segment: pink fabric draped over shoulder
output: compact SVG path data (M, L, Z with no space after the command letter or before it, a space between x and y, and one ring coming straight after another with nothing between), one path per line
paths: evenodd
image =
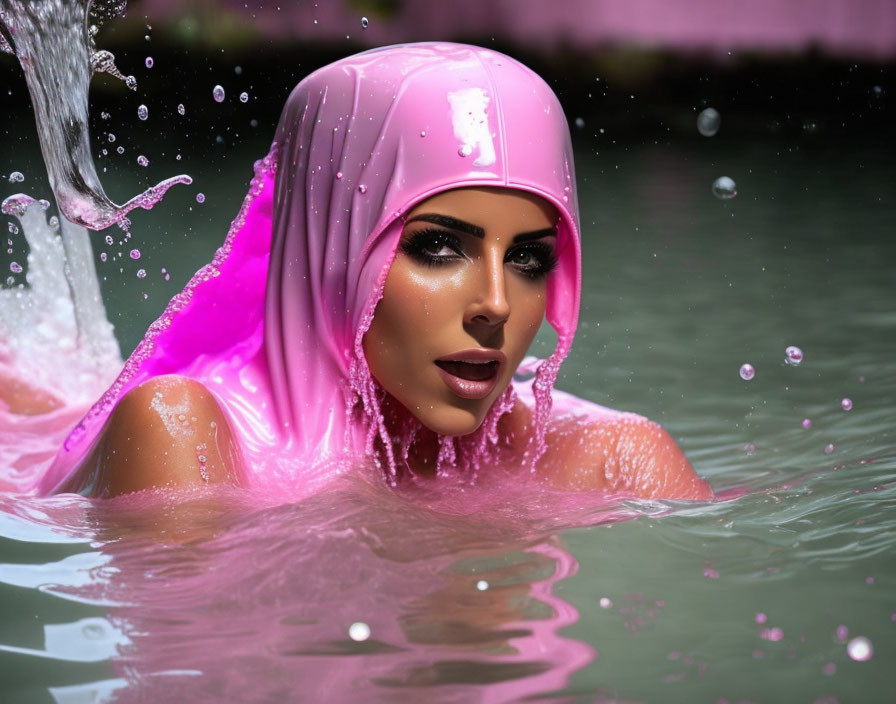
M223 246L210 264L200 270L151 327L114 384L71 433L38 490L48 494L61 484L84 458L116 403L129 389L154 376L177 373L200 381L215 395L231 421L245 457L250 485L310 487L326 479L337 461L369 452L378 407L360 344L378 301L400 237L403 217L415 204L444 190L467 186L518 188L544 197L558 210L558 267L548 278L547 319L559 335L555 352L541 366L535 378L536 426L544 432L556 370L568 351L576 328L580 293L580 260L576 194L568 126L556 96L539 76L510 57L483 48L447 43L422 43L375 49L330 64L301 81L287 100L270 154L257 164L250 190Z

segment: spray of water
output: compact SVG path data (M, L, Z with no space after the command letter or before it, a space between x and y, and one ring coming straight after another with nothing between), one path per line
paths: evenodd
M60 211L68 221L96 231L126 220L127 213L137 207L152 208L175 183L192 183L188 175L180 175L167 179L121 205L111 202L99 181L90 151L88 124L88 88L93 72L106 72L125 81L128 88L137 89L133 76L125 76L116 68L114 57L109 51L95 49L93 39L99 23L123 12L126 3L121 0L0 0L0 50L15 54L22 66L34 109L39 139L51 186ZM3 212L11 215L16 203L4 201Z

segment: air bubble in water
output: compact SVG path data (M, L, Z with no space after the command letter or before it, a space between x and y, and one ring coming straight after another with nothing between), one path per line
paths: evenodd
M178 104L177 108L177 112L181 115L185 115L185 106L182 104Z
M130 252L130 258L134 260L137 260L141 258L141 253L139 249L132 249Z
M154 61L152 57L146 57L145 62L146 68L152 68L154 64Z
M351 624L348 630L348 635L353 641L360 642L367 640L370 637L371 633L370 627L364 622L356 622Z
M463 144L458 150L458 154L462 157L466 157L471 154L473 150L472 146L468 144Z
M846 411L850 411L853 407L853 401L849 398L846 397L841 400L841 406L842 410Z
M864 662L870 660L873 655L873 647L871 641L867 638L862 636L858 636L849 641L847 645L847 654L853 661Z
M137 158L137 162L140 166L144 167L148 166L149 162L148 158L143 155L139 155Z
M755 369L752 365L748 363L744 363L739 370L739 374L742 379L748 381L753 379L755 375Z
M215 85L212 92L214 100L219 103L223 102L225 98L225 93L224 88L220 85Z
M713 195L722 200L729 200L733 198L737 195L736 184L730 177L722 176L715 180L715 181L712 185L712 191Z
M196 201L199 203L204 203L205 201L205 196L202 192L196 194Z
M369 21L367 17L362 17L361 20L361 25L362 29L367 29L369 25Z
M138 270L136 274L137 278L142 279L146 277L146 273L145 269L142 269L142 268Z
M720 115L718 111L712 107L708 107L699 113L697 120L697 128L699 133L704 136L709 137L713 136L718 132L720 125Z
M14 183L23 182L25 178L21 172L15 171L9 175L9 182Z
M21 273L23 270L20 264L14 261L9 264L10 271L15 274Z
M137 113L139 119L145 121L148 117L148 109L146 105L142 104L138 106Z
M244 103L248 102L249 98L249 94L246 92L242 92L239 97L240 102Z
M785 351L785 362L790 365L797 366L803 361L803 352L798 346L788 346Z

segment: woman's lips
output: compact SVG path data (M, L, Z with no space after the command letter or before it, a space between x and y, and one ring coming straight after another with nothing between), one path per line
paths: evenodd
M453 393L462 398L476 400L484 398L492 392L498 380L499 370L504 361L504 356L500 351L475 349L444 357L435 361L444 382Z

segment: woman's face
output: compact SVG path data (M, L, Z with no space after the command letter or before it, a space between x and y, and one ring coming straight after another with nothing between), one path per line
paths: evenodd
M544 318L546 278L555 264L557 210L541 197L518 190L480 187L449 190L424 201L408 213L395 258L370 328L362 340L366 359L376 381L430 430L445 435L465 435L477 429L498 396L506 389Z

